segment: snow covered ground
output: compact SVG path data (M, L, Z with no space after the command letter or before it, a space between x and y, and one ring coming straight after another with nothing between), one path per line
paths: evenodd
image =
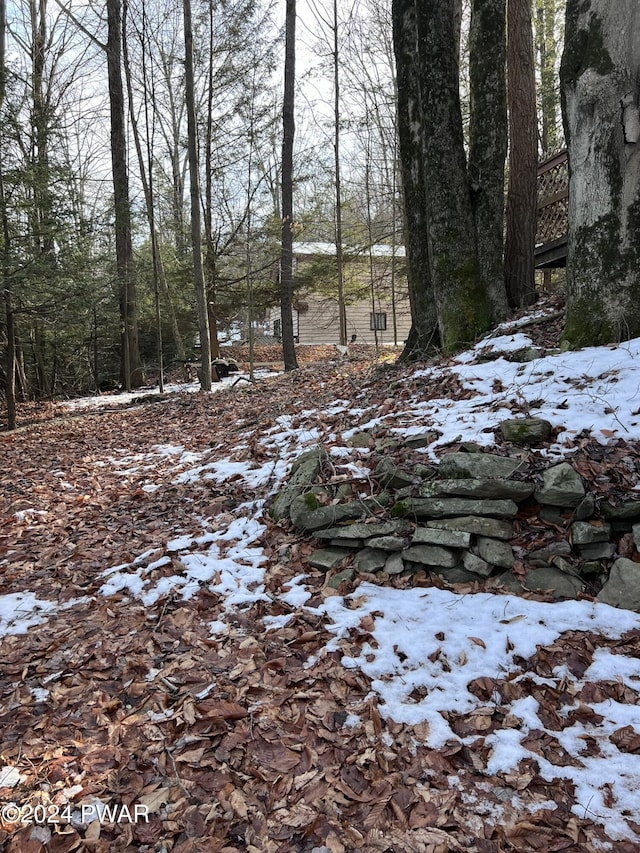
M64 403L64 408L70 411L95 410L135 404L142 401L150 396L159 395L158 385L153 387L144 387L131 392L121 391L77 398ZM179 393L196 393L200 391L200 383L196 380L190 382L165 384L163 394L168 395ZM249 373L236 372L218 382L212 383L211 392L214 393L227 389L236 383L249 380ZM260 380L276 375L273 371L257 370L254 375L255 380Z
M149 492L159 486L154 480L155 465L170 460L176 484L208 479L220 486L239 477L250 487L277 490L285 479L292 459L327 438L334 446L335 463L361 472L366 469L368 450L347 447L346 440L356 431L382 425L405 436L433 429L439 436L424 453L434 459L436 448L458 439L491 446L498 422L511 416L510 402L517 399L531 415L546 418L562 429L548 453L556 459L569 452L565 442L585 430L602 443L616 437L640 441L640 338L617 346L548 355L520 364L501 356L533 345L522 331L490 338L457 357L449 367L434 367L414 373L423 385L455 377L469 393L458 399L423 399L418 392L384 413L362 401L336 401L332 409L355 424L339 434L323 432L323 411L305 411L295 419L283 415L259 442L265 454L260 462L216 457L215 451L193 454L184 446L156 446L131 458L112 458L113 467L124 472L135 466L145 471ZM523 661L570 630L613 640L640 627L640 615L581 600L550 604L504 595L461 595L437 589L396 590L365 583L348 599L335 595L314 609L334 636L325 651L340 650L345 670L360 670L368 676L382 716L412 725L427 723L426 742L436 750L451 740L470 742L479 735L458 736L444 716L449 712L481 716L487 704L506 701L497 694L487 703L468 689L476 679L517 682L525 677ZM487 775L515 772L522 760L534 761L543 779L573 781L576 791L575 814L602 823L610 840L640 842L631 822L640 820L640 754L621 750L611 736L623 730L640 733L640 661L604 648L596 651L592 664L580 678L565 667L555 668L546 681L565 696L556 710L560 718L573 721L557 731L546 728L532 695L508 702L509 724L486 735ZM202 518L202 534L168 541L164 549L142 554L132 561L105 569L102 596L124 591L149 607L171 589L188 601L204 584L221 599L221 612L211 626L212 636L225 630L225 614L269 600L264 583L270 564L258 541L264 532L263 499L237 507L234 519ZM24 633L53 613L54 603L27 593L0 598L0 635ZM636 695L636 704L579 699L585 683L621 682ZM555 764L525 744L536 731L548 731L575 761ZM310 608L304 574L291 580L281 593L282 600L294 608ZM71 403L73 407L127 402L128 394ZM151 572L171 560L175 573L153 582ZM263 627L275 629L292 617L266 618ZM367 640L355 645L353 637L365 622ZM490 349L497 357L490 361L477 360ZM246 432L238 437L238 449L252 437ZM576 716L574 712L586 704L591 712ZM223 391L230 379L213 388Z

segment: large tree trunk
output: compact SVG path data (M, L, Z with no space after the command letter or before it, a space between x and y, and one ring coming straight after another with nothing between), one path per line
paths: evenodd
M426 192L423 157L422 114L416 58L418 51L417 20L414 0L397 0L393 4L393 33L396 73L398 132L404 216L404 239L407 258L407 272L412 324L401 358L405 360L419 359L433 353L440 343L435 304L429 269L428 247L426 238L427 224Z
M292 311L293 269L293 254L292 250L293 230L293 149L295 126L294 103L295 75L295 40L296 6L295 0L286 0L286 29L283 118L282 171L282 220L281 243L280 282L281 326L284 367L287 372L298 367L295 350Z
M640 6L637 0L567 0L565 45L561 70L563 109L570 167L568 257L568 309L565 336L572 345L602 344L640 335Z
M2 229L2 253L0 261L6 333L7 337L5 359L5 393L7 408L7 427L10 431L16 428L16 385L15 381L16 363L15 317L12 296L10 277L10 238L2 165L0 158L0 217ZM5 89L5 49L6 27L6 5L5 0L0 0L0 112L4 101Z
M207 83L207 109L205 151L205 192L204 215L205 245L205 287L207 306L211 355L212 359L219 359L220 353L217 326L217 268L212 216L213 202L213 175L214 95L215 91L214 80L214 64L217 59L214 47L214 4L210 2L208 10L208 25L209 47Z
M122 328L121 377L126 389L139 387L144 383L138 343L136 295L132 264L132 247L125 119L125 107L121 68L122 37L121 32L121 0L107 0L108 39L106 47L110 106L111 152L115 215L116 264L119 287Z
M54 263L51 218L51 184L49 164L49 109L45 93L45 60L47 48L47 0L30 0L32 75L31 73L32 107L31 123L32 129L32 164L34 175L33 186L32 235L36 259L48 253L50 265Z
M428 226L427 231L431 278L435 296L442 345L445 351L451 351L472 341L491 324L491 307L479 275L474 222L466 164L459 93L459 67L456 45L453 0L422 0L417 6L420 84L424 125L424 169L428 180L427 195Z
M505 259L505 281L509 305L513 308L528 305L535 301L535 239L537 215L537 117L535 79L535 68L531 11L531 0L508 0L508 44L507 48L509 128L510 136L509 178L506 219Z
M504 172L507 147L507 117L505 72L506 54L506 19L505 0L473 0L470 33L470 99L469 176L477 239L478 262L481 280L492 306L492 321L497 322L505 319L508 313L508 306L504 278L503 256L504 212Z
M191 236L194 283L198 314L201 355L200 386L202 391L210 391L212 381L210 335L202 256L201 220L200 207L200 190L195 99L192 21L190 0L183 0L185 48L185 93L188 123L188 146L191 208Z
M0 217L2 221L2 257L0 263L2 274L2 284L5 320L6 341L5 364L5 393L7 408L7 426L10 431L16 428L17 422L16 399L16 371L17 367L15 314L11 287L10 272L10 235L7 212L1 161L0 162ZM4 21L4 0L0 0L0 15ZM0 80L0 107L2 103L2 84ZM0 62L2 61L0 52Z
M335 173L335 195L336 201L335 224L336 259L338 291L339 339L341 345L346 346L347 342L347 325L344 289L344 268L343 245L342 208L340 133L341 110L340 99L340 89L338 27L338 7L337 0L333 1L333 19L332 23L333 39L334 108L334 151Z

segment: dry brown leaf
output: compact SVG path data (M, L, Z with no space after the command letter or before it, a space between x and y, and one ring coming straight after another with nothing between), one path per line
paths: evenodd
M139 803L147 808L150 814L157 813L163 805L170 801L171 797L171 790L168 788L160 788L145 794L141 794L138 799Z

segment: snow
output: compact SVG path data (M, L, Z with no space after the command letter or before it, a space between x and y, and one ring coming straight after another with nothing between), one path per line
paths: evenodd
M508 402L515 399L529 405L532 416L545 418L563 427L556 445L551 446L551 453L562 454L564 439L586 430L604 444L614 434L629 440L640 438L640 417L637 412L640 402L640 338L623 346L604 348L588 348L579 352L547 356L525 364L510 362L502 358L478 366L465 364L452 370L465 387L477 392L478 397L473 399L476 428L481 432L484 427L495 427L503 417L510 417ZM483 419L482 408L488 406ZM450 410L449 417L457 416ZM499 384L501 390L493 390Z
M640 625L638 614L588 602L570 601L561 605L536 602L516 597L481 593L465 596L441 589L399 590L361 583L356 594L358 606L353 608L343 599L331 598L324 604L331 621L326 627L340 638L357 628L364 616L378 613L372 633L375 642L364 642L358 657L343 656L343 664L349 668L358 668L372 679L372 688L379 696L383 716L412 725L428 720L433 729L428 738L429 747L440 748L454 735L441 712L470 713L479 707L479 699L468 690L468 684L478 678L499 679L519 671L515 658L527 659L533 655L537 647L552 644L564 631L579 630L599 633L603 636L617 638ZM423 688L427 695L418 700L410 698L413 691Z
M64 405L68 411L93 410L130 405L134 405L153 395L160 395L158 386L144 387L130 392L120 391L113 393L108 393L66 401ZM201 389L199 381L192 381L183 383L169 383L164 386L164 396L178 393L199 393ZM218 382L213 382L211 388L211 394L230 387L240 378L247 379L249 375L243 372L236 372ZM256 375L264 377L273 374L265 371L256 371Z
M640 659L634 658L629 658L613 653L607 648L595 649L591 666L585 673L585 678L592 681L605 680L619 680L632 690L640 691Z
M24 781L26 777L20 774L17 769L9 765L0 766L0 787L5 788L12 788Z
M169 541L166 546L167 550L177 555L172 562L167 556L146 564L138 558L130 563L107 569L103 574L109 578L100 588L100 595L110 596L125 590L148 607L167 595L179 593L184 601L196 594L203 584L220 596L225 609L250 605L262 600L270 601L264 593L264 564L267 559L261 547L252 547L265 531L265 527L255 518L240 517L220 531L220 523L214 519L211 523L215 530L205 530L202 536L186 535ZM181 571L152 582L147 576L152 570L168 564L181 567ZM152 557L155 553L154 549L143 556ZM195 548L201 549L206 544L206 550L189 551Z
M30 628L45 621L45 615L54 612L57 606L54 602L40 599L32 592L22 592L0 596L0 638L9 635L25 635Z
M368 475L361 461L369 451L345 446L352 435L381 424L392 434L408 436L428 429L440 435L423 453L437 460L436 450L457 439L491 447L499 421L510 417L514 399L533 416L545 418L562 428L548 455L558 459L570 452L564 442L585 430L604 444L613 437L640 441L640 338L617 346L546 355L523 364L502 357L532 344L530 338L509 324L445 366L414 371L424 388L429 380L456 379L470 394L469 398L424 400L417 391L389 414L336 401L331 409L280 417L259 442L267 458L261 464L189 451L185 446L154 445L144 454L113 456L109 464L120 473L172 465L175 483L188 484L204 478L223 485L241 480L247 487L275 491L286 478L292 459L322 440L319 415L343 414L357 425L336 436L340 445L331 450L333 463L354 476ZM410 725L428 723L427 745L435 749L458 739L445 715L478 713L486 705L468 687L475 679L518 680L528 672L523 662L570 630L614 640L640 627L640 614L586 601L543 603L506 595L481 594L463 595L441 589L392 589L364 583L348 598L331 594L318 608L311 608L304 573L285 582L278 596L281 603L321 616L333 637L326 652L339 650L345 669L359 670L368 677L382 717ZM600 822L612 840L640 841L624 817L639 813L640 755L620 751L609 736L628 725L640 735L640 706L606 700L589 706L603 721L587 715L563 729L548 732L574 757L575 765L556 765L524 745L530 732L545 731L536 699L529 695L509 703L510 724L487 735L487 776L517 771L520 761L531 761L546 780L568 780L576 786L574 814ZM204 586L219 597L221 609L209 626L212 638L229 632L227 619L234 609L271 601L264 591L269 558L261 543L266 531L260 503L237 508L233 522L226 516L204 520L202 532L174 536L164 543L164 552L151 550L129 562L106 569L100 595L128 594L150 608L168 594L189 599ZM564 688L557 696L577 695L586 682L619 681L640 695L640 660L599 647L581 679L563 666L544 679L529 673L528 679ZM56 611L56 605L26 592L0 597L0 636L24 633ZM278 630L292 617L267 615L262 622L265 629ZM579 700L558 699L560 719L579 707ZM172 563L172 575L151 579L151 572ZM105 405L128 402L131 395L102 397ZM359 625L367 618L366 639L358 641ZM360 718L349 712L344 725L357 726ZM20 520L27 523L35 510L22 510ZM490 351L498 357L476 363ZM607 799L601 790L605 781L609 787Z
M360 646L359 656L342 655L342 664L348 669L358 669L368 675L382 716L411 725L428 722L427 745L437 750L458 739L444 716L448 711L468 716L486 705L467 688L475 679L517 679L523 671L518 661L534 655L537 646L549 646L566 631L583 631L613 639L640 627L640 615L584 600L550 604L513 597L487 594L461 595L441 589L396 590L365 583L349 599L329 598L324 606L330 631L346 640L366 616L374 616L374 628L366 627L371 639ZM637 814L640 779L640 756L620 751L609 736L628 725L640 734L640 706L623 704L610 700L590 706L603 722L579 722L563 730L550 732L577 762L577 766L558 766L522 745L529 732L546 730L538 715L538 702L530 696L513 701L506 709L514 723L485 737L485 745L492 748L484 771L491 776L516 771L521 760L534 760L546 781L569 780L577 787L574 814L601 822L611 839L640 841L622 816ZM640 688L640 661L600 649L581 680L564 669L554 681L568 693L567 682L577 694L586 682L635 679L634 689ZM607 805L601 787L606 782L615 806ZM561 716L580 706L577 700L559 710ZM588 740L597 744L597 754L584 754ZM327 649L342 648L337 639ZM358 607L348 606L355 598Z

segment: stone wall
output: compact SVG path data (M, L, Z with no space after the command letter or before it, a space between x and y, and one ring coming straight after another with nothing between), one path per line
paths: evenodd
M540 475L528 478L522 473L523 459L484 452L451 452L442 457L439 466L419 465L405 471L384 455L375 470L376 495L365 499L354 498L350 490L317 482L328 457L321 448L303 454L294 464L288 485L276 496L269 511L276 520L288 519L295 529L316 539L319 546L309 557L310 566L333 573L328 581L334 586L359 574L377 574L381 580L402 573L429 572L452 584L489 580L511 592L534 591L549 592L557 599L587 594L612 605L640 611L640 500L628 501L616 507L597 501L569 460L549 467ZM534 513L558 534L542 548L526 551L513 545L515 519L521 525ZM625 540L624 557L619 553L622 536Z

